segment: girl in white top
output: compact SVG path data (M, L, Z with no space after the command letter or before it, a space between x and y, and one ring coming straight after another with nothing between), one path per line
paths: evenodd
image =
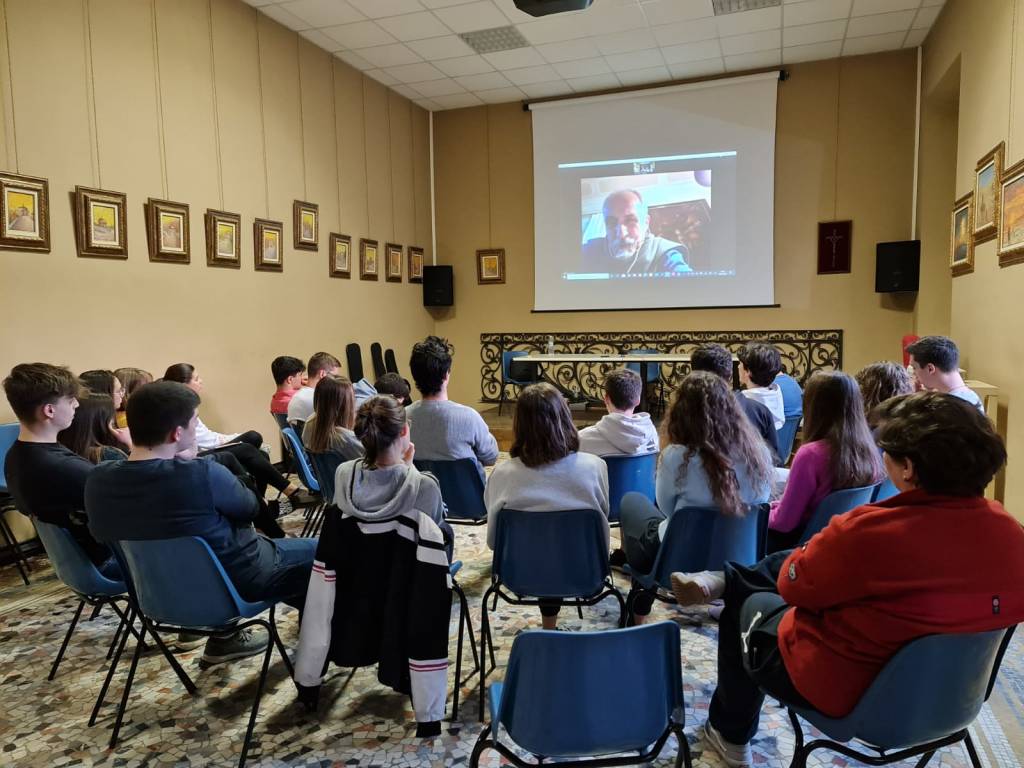
M607 518L609 507L607 470L604 461L595 455L578 452L579 440L566 400L557 389L548 383L538 383L524 389L518 399L513 425L514 437L510 460L496 466L487 482L484 497L488 513L488 546L494 547L498 516L505 507L526 512L544 512L577 509L597 509ZM556 599L541 604L542 622L545 629L555 629L560 602ZM608 528L606 520L604 533L606 549L608 545Z

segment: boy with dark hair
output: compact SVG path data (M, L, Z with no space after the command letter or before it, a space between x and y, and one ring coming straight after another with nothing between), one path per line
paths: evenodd
M907 346L907 352L910 357L910 366L918 381L926 389L950 394L965 400L984 414L984 406L979 396L965 384L959 370L959 351L952 339L942 336L925 336Z
M188 460L177 457L194 449L199 396L187 387L176 382L162 381L141 386L127 404L127 419L135 442L128 460L98 465L86 485L85 498L90 530L100 542L150 540L199 535L208 543L242 598L251 601L281 601L298 608L302 606L316 545L315 539L296 538L271 540L255 533L252 524L260 509L256 496L221 464L206 458ZM252 655L265 649L269 638L248 629L208 639L203 661L212 664Z
M778 438L773 416L766 406L756 400L746 397L740 392L735 392L738 403L748 419L762 437L772 453L773 461L778 465L779 457ZM705 371L719 375L731 388L733 361L732 355L724 346L717 344L705 344L695 350L691 356L691 371Z
M383 395L386 394L391 395L397 399L400 404L407 407L412 401L410 396L411 388L409 382L396 373L390 372L381 376L374 384L375 393Z
M300 359L290 356L279 356L272 361L271 371L277 388L270 401L270 412L275 415L287 415L288 406L294 395L302 386L302 375L306 370L306 365Z
M93 562L107 575L120 579L120 573L107 547L97 542L88 530L84 502L86 480L96 467L90 462L57 442L58 433L70 426L77 408L81 384L68 368L44 363L17 364L3 382L5 393L20 425L18 438L8 451L4 466L8 488L17 508L24 514L67 529Z
M307 374L306 382L292 397L288 404L287 411L287 419L291 424L307 422L314 413L314 392L317 383L328 375L335 375L339 370L342 362L328 352L318 352L310 357L306 370Z
M604 402L608 412L598 423L579 431L579 450L599 456L645 454L659 451L659 443L657 431L648 413L633 413L640 402L642 383L639 375L629 369L621 368L608 373L604 385Z
M476 462L483 478L482 466L490 466L496 462L498 454L497 442L478 412L472 408L448 400L448 387L452 363L451 353L446 341L436 336L428 336L425 340L414 345L410 359L410 369L417 388L424 397L406 408L410 427L410 436L416 448L418 458L429 460L449 460L471 457Z
M785 406L781 390L775 380L781 369L781 358L777 349L772 345L761 342L749 342L738 352L739 362L738 370L740 381L743 387L742 393L746 397L757 401L766 406L773 416L775 430L781 429L785 422Z

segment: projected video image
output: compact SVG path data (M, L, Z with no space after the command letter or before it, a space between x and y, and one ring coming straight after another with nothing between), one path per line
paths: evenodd
M709 242L711 231L712 173L710 169L581 179L581 272L591 274L669 276L713 268L708 262Z

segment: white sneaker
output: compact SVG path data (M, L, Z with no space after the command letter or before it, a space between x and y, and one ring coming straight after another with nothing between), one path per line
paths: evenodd
M724 595L725 587L724 573L720 571L704 571L696 573L673 572L670 577L673 592L680 607L707 603L720 598Z
M713 749L730 768L744 768L752 763L751 750L749 744L737 745L726 741L716 729L707 721L704 726L704 742Z

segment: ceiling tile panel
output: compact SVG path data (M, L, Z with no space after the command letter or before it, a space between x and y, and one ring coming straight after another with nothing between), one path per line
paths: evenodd
M448 76L461 76L493 71L494 67L482 57L478 55L467 56L449 59L433 61L434 66Z
M506 16L489 0L482 1L435 10L434 14L452 30L457 33L507 26L509 22Z
M435 37L422 40L407 41L406 45L424 59L431 60L461 57L473 54L473 50L460 38L455 35L447 35L440 37Z

